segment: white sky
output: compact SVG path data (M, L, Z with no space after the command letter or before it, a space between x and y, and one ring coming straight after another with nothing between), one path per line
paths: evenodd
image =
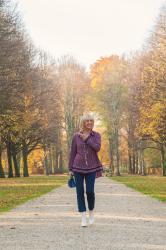
M159 9L164 0L16 0L19 4L19 9L21 10L26 27L36 46L48 51L57 58L65 54L72 54L81 63L82 63L87 67L102 56L108 56L112 54L117 54L128 53L134 50L140 49L152 28L155 20L159 12Z

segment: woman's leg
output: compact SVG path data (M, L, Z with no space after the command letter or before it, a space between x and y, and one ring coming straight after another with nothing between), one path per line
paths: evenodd
M75 172L74 173L74 174L76 185L77 200L78 208L79 212L83 212L86 211L85 199L84 194L84 174L79 173Z
M85 178L86 184L86 190L88 205L89 210L93 210L95 205L95 195L94 190L95 180L96 172L92 172L94 173L86 174Z

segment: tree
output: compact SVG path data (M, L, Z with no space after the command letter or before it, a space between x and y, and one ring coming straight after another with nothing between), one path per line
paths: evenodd
M126 63L124 59L117 56L111 56L107 58L102 58L95 63L91 68L91 83L95 93L96 98L99 102L99 111L106 123L107 128L110 147L110 154L111 164L115 175L120 175L120 171L119 169L120 165L119 144L120 129L121 129L123 121L123 109L127 94L127 86L125 85Z

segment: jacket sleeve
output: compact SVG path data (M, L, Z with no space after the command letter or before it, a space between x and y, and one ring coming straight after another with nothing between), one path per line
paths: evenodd
M74 159L76 155L77 151L76 136L76 134L73 135L75 136L73 136L70 150L69 161L68 167L69 171L72 171L73 163L74 163Z
M89 145L93 148L93 151L94 149L97 153L100 149L101 147L101 135L98 133L96 133L95 136L90 136L84 141Z

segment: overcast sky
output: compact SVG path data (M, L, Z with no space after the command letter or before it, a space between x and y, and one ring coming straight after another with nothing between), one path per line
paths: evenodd
M140 49L152 28L155 20L159 12L159 8L165 0L18 0L20 10L22 14L26 27L36 46L48 51L57 58L65 54L70 54L77 58L78 61L88 67L102 56L108 56L112 54L117 54L128 53L135 50Z

